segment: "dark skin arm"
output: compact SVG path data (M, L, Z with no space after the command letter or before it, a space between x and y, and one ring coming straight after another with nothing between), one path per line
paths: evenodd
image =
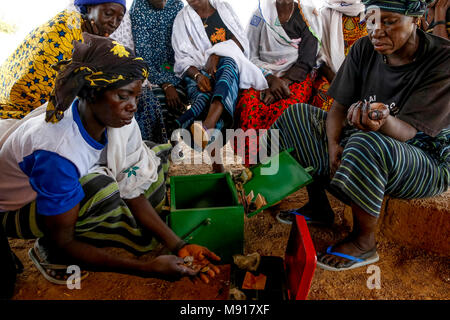
M326 121L326 130L328 143L328 147L330 170L330 177L333 178L337 170L341 163L341 159L343 150L339 143L340 143L342 131L346 123L347 107L334 100L333 104L328 114Z
M448 9L450 5L450 1L448 0L438 0L435 6L435 21L446 21L446 14ZM440 25L436 25L433 29L433 34L439 36L440 36L446 39L449 39L447 31L447 26L444 24L438 24Z
M180 256L170 255L161 255L149 262L145 262L135 259L125 258L113 255L100 248L81 242L75 239L74 234L75 225L78 218L79 205L63 214L55 216L45 217L46 233L49 237L50 241L59 252L66 257L74 259L82 265L90 268L123 272L136 271L151 274L157 274L169 276L193 276L198 274L198 270L193 270L184 266L182 257L190 255L199 260L204 264L209 264L208 258L217 261L221 259L204 247L190 244L186 245L176 253ZM125 200L133 215L142 226L150 231L165 244L172 252L181 239L165 224L145 197L142 195L134 199ZM213 278L217 272L217 268L213 267L216 272L208 275ZM202 278L205 280L205 274Z
M165 93L167 104L169 108L178 108L183 106L183 104L175 87L169 83L163 83L161 86Z
M266 76L269 88L264 91L264 96L262 100L267 106L277 101L288 98L291 94L289 86L292 82L291 80L277 77L273 75Z
M44 219L46 230L46 234L56 250L66 257L71 258L88 268L97 269L108 271L126 272L135 271L151 274L155 273L170 276L191 276L196 274L196 272L183 266L183 260L175 256L160 256L149 262L141 261L135 259L120 257L109 253L104 249L76 240L74 236L75 225L78 218L79 206L78 204L74 208L62 214L54 216L46 216Z
M319 70L320 74L322 74L328 81L331 84L334 79L335 75L336 75L331 69L328 65L324 64L323 63Z
M177 245L181 240L162 220L147 199L142 195L130 200L125 200L133 215L144 228L148 230L164 243L173 253ZM212 265L210 263L208 259L219 261L219 257L204 247L192 244L188 244L176 253L179 257L193 256L195 260L204 265L210 265L215 272L211 270L208 274L211 278L215 276L216 273L219 273L219 269ZM208 283L206 275L201 275L201 278Z
M208 59L208 60L205 66L205 71L214 79L215 79L215 75L217 71L217 67L220 59L221 57L214 54L212 54ZM245 51L244 50L242 46L235 36L233 34L232 39L241 50L241 51Z
M359 129L367 132L370 131L377 131L385 135L402 142L410 140L417 134L417 130L412 126L404 121L390 115L388 106L380 103L365 104L361 102L357 102L350 107L347 114L347 118L350 124ZM368 116L375 110L381 111L378 119L371 119L374 117Z
M139 196L139 197L125 201L127 205L130 209L136 219L145 229L150 231L154 235L161 241L172 251L172 250L177 244L181 239L167 226L159 216L150 203L143 195Z
M431 21L446 21L446 13L450 5L450 0L437 0L429 5L428 14L429 19L428 21L423 17L421 18L422 24L425 30L427 30ZM440 24L433 27L433 34L444 38L449 39L447 31L447 26L444 24Z
M207 77L201 73L199 69L193 66L192 66L186 71L186 75L192 78L196 81L200 91L205 93L212 92L212 87L211 80ZM209 57L205 67L205 71L210 75L213 80L216 74L219 61L221 57L217 55L213 54ZM237 44L239 48L243 51L243 47L239 42L233 34L232 40ZM198 76L195 78L196 74Z
M192 66L186 72L186 74L197 82L198 87L201 92L207 93L212 91L212 87L210 79L201 73L196 67Z

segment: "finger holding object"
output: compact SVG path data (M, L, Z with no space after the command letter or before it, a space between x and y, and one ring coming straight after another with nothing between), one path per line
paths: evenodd
M216 276L215 272L211 269L210 269L206 272L210 278L214 278Z
M361 109L360 107L356 107L352 115L351 121L350 121L355 127L359 128L361 115Z
M216 274L220 274L220 269L216 266L211 264L210 267Z
M201 280L205 282L207 284L210 282L208 278L204 273L200 273L200 275L199 275Z

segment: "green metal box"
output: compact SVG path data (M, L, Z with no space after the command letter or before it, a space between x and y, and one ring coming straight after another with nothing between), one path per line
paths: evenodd
M245 212L232 177L229 173L185 176L174 176L170 178L171 191L171 212L168 218L169 225L175 233L187 242L202 245L219 255L224 263L231 263L233 254L242 254L244 245L244 214L250 217L280 201L292 193L310 183L312 179L306 170L290 155L288 150L277 155L264 164L260 164L251 168L254 177L244 185L245 195L253 191L255 196L259 193L266 197L267 205L254 212ZM277 170L271 174L263 173L274 163L271 161L277 161Z

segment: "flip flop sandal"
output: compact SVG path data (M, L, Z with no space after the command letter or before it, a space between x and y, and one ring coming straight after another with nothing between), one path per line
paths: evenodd
M67 272L68 265L61 265L48 263L48 261L42 258L44 256L39 253L39 245L35 243L35 246L28 251L28 255L38 270L43 275L45 279L52 283L60 285L67 285L67 279L71 276ZM81 276L78 281L84 280L89 274L89 273L85 271L81 271Z
M343 271L353 269L367 265L375 263L379 260L379 256L376 250L376 247L358 256L353 256L337 252L332 252L333 246L329 246L326 251L326 253L323 253L318 256L317 266L325 270L332 271ZM334 267L323 262L320 260L326 255L331 255L347 259L348 261L341 267Z

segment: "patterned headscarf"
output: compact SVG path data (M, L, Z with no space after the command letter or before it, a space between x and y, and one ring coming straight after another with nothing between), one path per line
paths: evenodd
M97 90L123 86L136 80L145 80L148 76L148 71L147 66L143 59L135 56L133 52L119 43L111 39L86 33L83 33L84 43L78 42L74 42L74 49L72 59L63 61L53 67L59 71L54 88L47 106L46 117L46 121L55 123L61 120L64 116L64 111L68 109L76 97L83 89L90 88Z
M85 14L87 13L87 6L92 5L96 5L106 3L116 3L121 4L124 8L125 12L126 10L126 0L74 0L74 5L79 9L80 13Z
M428 4L434 0L362 0L363 4L368 8L370 6L377 6L382 10L389 11L402 14L407 16L420 17L425 13Z

